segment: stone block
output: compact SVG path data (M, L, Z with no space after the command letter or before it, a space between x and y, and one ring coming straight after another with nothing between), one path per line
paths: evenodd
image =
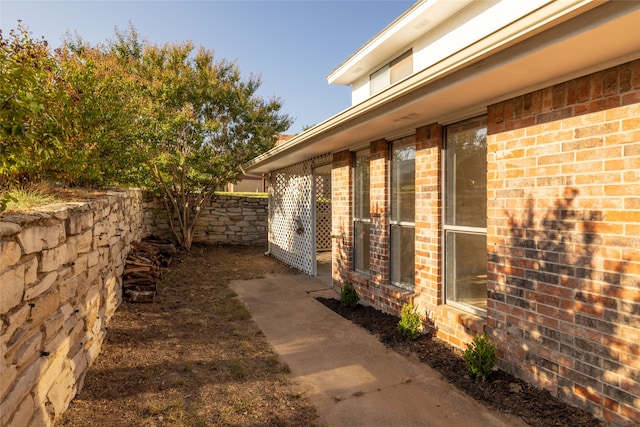
M39 268L39 272L48 272L56 270L63 265L66 260L66 245L62 245L51 249L47 249L42 251L42 253Z
M40 356L39 350L41 345L43 336L41 332L35 331L26 341L21 344L13 356L13 363L19 369L26 364L35 360Z
M83 286L83 282L89 285L90 285L96 281L99 277L100 273L100 268L98 264L97 266L97 264L92 266L87 269L87 277L85 282L84 280L79 284Z
M22 231L22 227L21 226L17 224L12 222L0 221L0 237L10 237L18 234Z
M0 402L3 401L7 393L10 389L17 376L17 369L15 365L11 364L3 364L0 370Z
M55 386L51 388L47 394L47 398L52 404L55 414L60 414L67 408L69 403L77 391L74 376L65 371L64 371L55 379Z
M45 319L43 326L45 341L44 349L52 353L52 349L48 348L53 339L56 335L61 330L65 320L65 316L60 312L58 312Z
M25 228L18 236L18 240L25 254L28 254L41 251L41 250L54 248L64 241L66 237L65 230L62 224L58 224L50 226L40 226Z
M26 333L30 327L27 323L30 313L30 307L26 304L25 304L9 316L8 324L2 336L0 336L0 342L9 346L18 341L22 335Z
M80 254L73 263L72 270L73 275L77 277L86 277L87 270L88 266L88 254Z
M74 381L78 381L84 374L89 365L88 358L88 353L84 351L78 351L76 355L72 358L71 367L73 374ZM100 346L98 346L98 353L100 350Z
M33 285L25 287L25 292L24 299L27 301L31 300L37 297L50 289L55 282L58 277L58 273L56 271L52 271L45 276L39 281Z
M89 211L75 213L68 218L66 222L66 231L68 235L73 235L80 234L83 230L90 229L93 225L93 212L89 210Z
M38 358L35 362L26 368L18 377L15 381L13 389L10 391L0 405L0 426L13 426L13 423L9 425L9 419L10 420L25 397L29 395L34 386L37 382L40 375L46 363L45 358Z
M98 265L100 258L99 252L96 250L94 250L88 254L87 265L87 267L92 267Z
M78 284L78 278L74 276L61 281L58 287L58 292L60 301L65 302L69 302L74 301L77 292Z
M0 274L0 314L4 314L18 305L22 302L25 287L24 285L25 269L24 265L20 265L9 270L4 273Z
M49 414L47 410L48 408L43 404L45 403L41 401L39 405L37 401L35 411L32 417L29 424L31 426L38 426L49 427L54 425L52 418L53 418L54 414Z
M45 319L56 313L60 305L60 300L59 295L53 288L51 290L35 299L30 302L31 310L30 317L34 324L39 325L44 322Z
M77 253L80 254L86 253L90 251L92 247L93 236L93 232L91 229L84 231L75 236L76 240L75 244Z
M21 257L22 253L20 246L17 242L13 241L2 241L0 244L0 271L4 271L9 268L17 264Z
M67 238L65 244L65 258L62 264L69 264L73 262L77 257L78 253L76 245L76 241L75 236L70 236L72 237Z
M27 427L32 425L31 420L36 408L33 397L31 395L27 395L21 403L15 412L11 421L11 427Z
M34 283L38 280L38 261L37 257L34 257L29 260L24 262L25 273L24 280L25 286L28 286Z

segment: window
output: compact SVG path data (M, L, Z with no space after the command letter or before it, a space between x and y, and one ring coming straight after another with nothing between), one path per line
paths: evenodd
M395 285L412 290L415 283L415 147L414 143L415 137L411 136L392 142L390 176L390 194L391 200L390 207L391 211L390 220L390 268L391 282Z
M444 218L445 252L445 291L447 303L481 314L486 312L487 281L486 232L486 213L487 199L486 177L487 171L486 116L448 126L445 131L444 180L445 189Z
M354 255L354 269L359 272L369 274L370 234L371 227L370 214L370 181L369 158L369 149L355 153L354 182Z
M372 96L380 92L391 85L412 74L413 70L412 50L408 50L408 51L376 71L370 75L370 95Z

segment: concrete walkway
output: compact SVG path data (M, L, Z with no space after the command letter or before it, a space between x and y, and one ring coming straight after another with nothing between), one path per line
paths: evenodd
M376 338L315 300L316 296L337 297L336 292L328 288L326 280L300 275L269 275L262 279L232 282L231 287L250 310L254 319L284 363L290 367L292 379L304 390L318 410L321 425L338 427L349 426L385 427L406 426L486 427L491 426L526 426L521 420L488 409L443 380L440 374L426 365L412 360L384 347Z

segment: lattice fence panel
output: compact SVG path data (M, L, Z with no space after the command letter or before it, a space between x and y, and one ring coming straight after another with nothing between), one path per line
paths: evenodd
M314 275L316 268L316 248L314 244L315 212L312 213L314 188L314 180L313 169L316 165L330 162L330 155L325 155L296 164L272 173L269 200L269 237L271 254L276 258L310 275Z
M331 165L326 165L314 169L316 210L316 251L331 251Z
M315 252L312 248L312 224L311 213L312 177L310 168L301 163L272 174L272 182L270 198L270 218L269 237L271 245L271 252L274 257L308 274L314 274L315 260Z

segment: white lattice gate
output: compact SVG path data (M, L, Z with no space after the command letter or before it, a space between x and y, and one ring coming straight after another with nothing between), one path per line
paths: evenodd
M316 166L330 162L330 155L325 155L296 164L272 173L269 194L269 237L270 249L272 256L310 275L316 275L316 208L314 177L313 171Z
M314 169L316 227L316 249L318 252L331 251L331 163Z

